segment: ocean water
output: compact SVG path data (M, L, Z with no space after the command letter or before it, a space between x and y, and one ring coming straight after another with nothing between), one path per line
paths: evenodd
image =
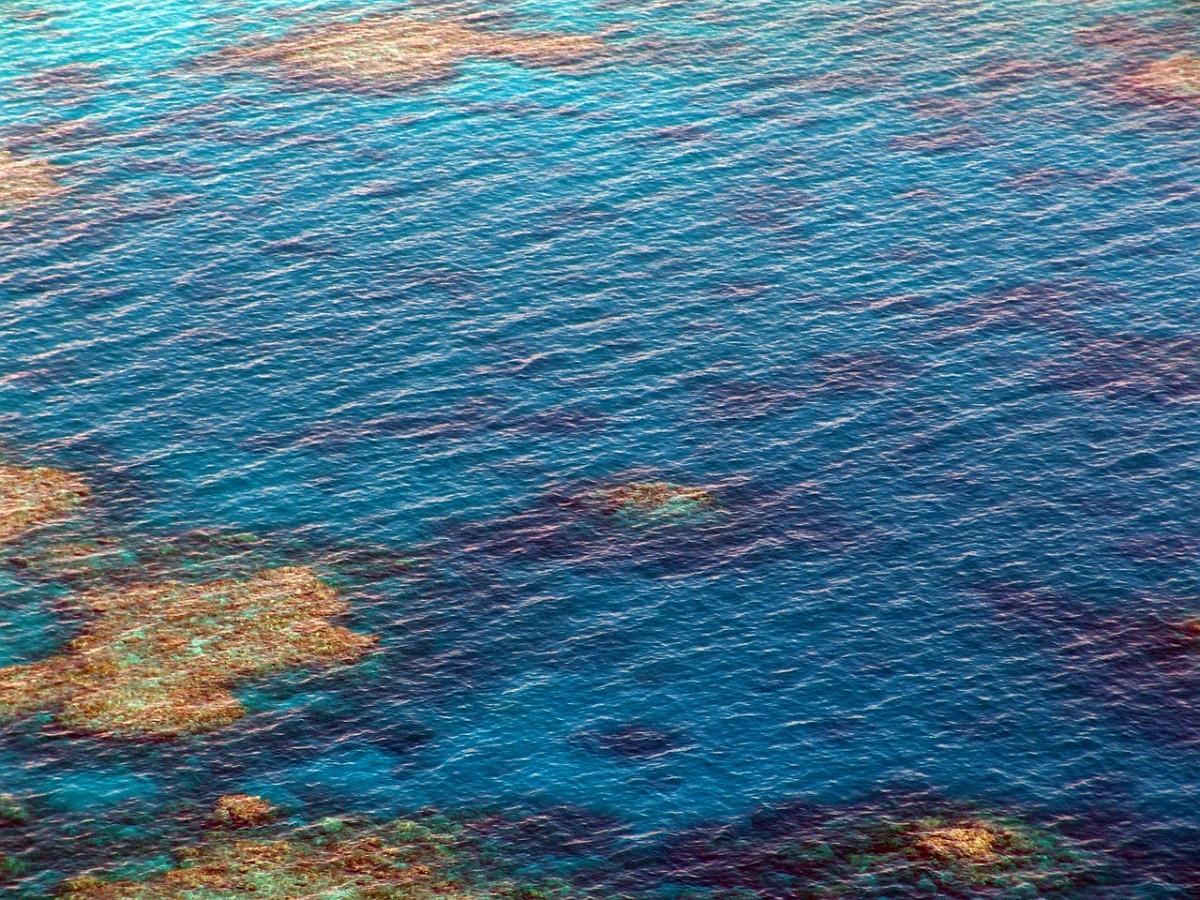
M254 681L238 690L251 715L223 731L163 745L65 735L41 718L0 730L0 792L31 798L36 821L0 830L0 850L28 864L2 891L39 897L69 873L165 852L180 814L230 792L260 793L305 819L336 813L389 817L427 808L540 817L577 852L530 840L527 864L614 897L594 864L627 853L629 873L684 835L798 803L852 807L923 795L1053 822L1108 853L1111 881L1080 896L1196 897L1200 891L1200 649L1178 646L1170 624L1200 614L1200 344L1194 307L1200 294L1200 101L1156 99L1128 88L1131 71L1200 44L1200 7L1179 0L796 2L639 0L419 3L418 15L479 16L500 28L602 33L612 52L582 71L469 60L448 80L400 91L351 91L204 65L219 51L334 15L397 8L387 2L0 0L0 146L62 165L66 194L0 217L0 444L5 458L62 466L90 480L96 499L63 533L153 544L199 530L257 534L256 554L314 561L352 604L351 626L380 635L381 651L357 666ZM69 583L31 575L10 546L0 572L0 664L52 654L78 627L56 611ZM568 500L599 485L659 479L709 488L720 509L692 525L644 528L588 519ZM656 896L648 880L620 896Z

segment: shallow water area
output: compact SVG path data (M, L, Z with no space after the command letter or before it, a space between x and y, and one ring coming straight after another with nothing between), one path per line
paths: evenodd
M277 814L252 840L290 840L330 816L366 824L436 820L490 867L482 884L608 897L929 896L1193 897L1200 888L1197 744L1200 734L1200 515L1196 297L1200 292L1195 70L1200 8L1174 0L810 2L249 0L11 0L0 4L0 182L14 164L29 178L0 183L0 472L50 466L87 492L18 529L0 522L0 668L37 665L101 630L83 598L155 584L203 585L298 567L337 593L323 626L373 639L370 650L336 665L248 666L216 727L150 735L73 724L55 699L0 720L0 896L45 897L82 872L155 885L207 837L219 796L260 796ZM390 54L425 40L422 77L361 78L337 60L374 30L385 21ZM389 31L411 21L438 24L423 38ZM171 654L205 651L171 630ZM984 847L970 863L945 848Z

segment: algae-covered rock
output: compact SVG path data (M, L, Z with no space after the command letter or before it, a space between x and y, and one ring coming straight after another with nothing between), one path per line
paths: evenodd
M318 827L281 832L273 839L242 840L220 834L201 844L178 852L179 866L146 882L112 881L95 872L65 882L60 895L78 900L161 900L165 898L228 898L252 896L264 900L294 900L298 898L394 898L406 900L469 900L473 898L551 897L557 894L532 887L525 888L496 876L455 829L441 830L414 822L403 821L381 826L351 823L334 833Z
M674 520L687 519L714 507L716 503L715 496L703 488L680 485L664 481L651 482L631 482L600 490L593 495L605 513L627 519L642 520Z
M868 883L884 886L917 885L926 881L945 891L964 893L986 890L1058 889L1076 881L1088 871L1088 858L1068 846L1061 838L1021 822L981 815L963 815L934 816L915 820L869 822L857 835L854 828L833 842L835 862L825 882L830 889L848 890Z
M13 540L32 528L62 518L88 496L89 490L86 484L75 475L56 469L44 467L24 467L0 464L0 543ZM0 156L0 204L7 189L3 182L3 156Z
M24 824L31 820L30 812L23 802L11 794L0 794L0 826Z
M220 727L240 718L245 711L230 689L252 677L307 665L349 661L361 656L373 645L373 639L328 621L348 610L331 589L305 568L278 568L241 581L219 581L197 585L174 582L132 586L116 592L94 591L80 595L80 607L93 619L61 653L46 660L0 669L0 717L46 709L55 710L59 723L71 729L108 736L170 738Z
M69 582L100 582L109 577L134 568L138 561L134 553L114 539L105 536L86 539L50 542L22 548L22 554L8 559L9 565L19 568L31 576Z
M880 807L821 808L804 804L759 812L741 826L700 829L667 848L670 870L690 885L749 891L749 896L821 898L893 898L930 895L958 897L997 896L1040 896L1086 890L1098 884L1105 862L1062 835L1032 825L1019 819L919 799Z
M22 206L44 200L60 192L63 188L58 178L57 169L54 165L44 160L22 157L0 148L0 210Z
M1181 634L1200 642L1200 617L1193 617L1182 620L1176 624L1176 628Z
M220 824L232 827L248 827L266 824L275 818L275 810L269 802L259 796L242 794L222 795L218 800L214 809L213 818Z
M604 45L598 37L580 34L502 32L475 27L461 22L428 20L400 14L379 14L351 22L334 22L302 29L271 43L229 51L225 57L233 63L270 65L288 76L352 88L392 88L449 77L459 63L472 58L499 58L530 66L570 66L598 57Z
M1136 89L1169 99L1193 99L1200 100L1200 56L1184 53L1152 62L1140 68L1131 76L1130 83Z

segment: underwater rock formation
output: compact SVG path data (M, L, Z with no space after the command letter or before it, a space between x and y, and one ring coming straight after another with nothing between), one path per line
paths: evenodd
M23 824L29 821L31 817L28 809L22 801L10 794L0 794L0 826Z
M103 582L107 577L136 567L138 557L114 539L105 537L86 539L57 541L22 549L22 554L5 559L7 564L35 578L78 584Z
M708 489L676 485L630 489L628 485L659 485L648 478L560 486L529 507L488 520L465 523L449 531L444 540L456 553L465 551L474 566L493 566L497 560L556 560L582 569L601 570L616 564L646 572L693 572L722 567L754 565L768 558L864 546L882 535L848 522L837 505L810 482L775 482L765 478L730 476Z
M756 814L744 825L714 833L700 831L674 843L668 850L669 870L687 872L687 883L731 891L727 896L842 898L921 896L1042 896L1079 888L1095 881L1100 859L1077 848L1066 838L1020 821L968 809L916 801L896 807L843 809L802 807Z
M1034 586L980 584L973 587L994 609L998 626L1011 635L1022 635L1039 661L1051 661L1056 673L1057 689L1066 702L1084 702L1090 710L1103 713L1157 744L1193 746L1200 728L1200 625L1190 611L1191 601L1146 597L1126 598L1124 605L1112 608L1080 595Z
M220 824L232 827L248 827L266 824L275 817L275 810L268 801L256 795L238 794L222 795L216 803L213 814L214 820Z
M842 875L835 882L850 886L867 874L896 884L928 882L944 890L1016 889L1026 885L1042 890L1061 889L1070 885L1069 872L1082 860L1047 833L1015 821L986 818L938 817L923 820L879 823L865 829L863 855L855 864L861 871Z
M330 578L336 586L348 582L370 582L415 575L424 563L407 548L330 539L288 530L258 532L209 528L199 528L175 533L149 532L125 533L119 536L84 532L67 537L56 534L51 540L23 542L19 553L5 557L4 564L21 572L22 579L65 583L78 590L176 580L193 581L249 577L262 570L284 566L311 567Z
M58 179L56 167L47 161L22 157L0 148L0 210L21 206L43 200L54 195L63 189Z
M402 820L378 827L333 818L307 828L291 830L271 839L240 840L221 835L177 853L178 866L146 882L118 881L89 873L65 882L61 895L76 900L160 900L168 898L251 896L265 900L294 900L301 897L391 897L409 900L470 900L474 898L549 898L557 895L552 888L520 885L499 878L479 861L473 848L456 827Z
M219 581L196 585L174 582L133 586L117 592L94 591L81 595L80 604L94 618L61 654L37 662L0 669L0 718L43 710L56 710L59 723L70 729L116 737L171 738L221 727L241 717L245 711L230 689L252 677L313 664L350 661L364 654L375 641L329 621L348 609L309 569L281 568L262 572L245 581Z
M1200 57L1186 52L1171 57L1154 61L1140 68L1129 77L1129 84L1133 89L1168 99L1200 100Z
M89 489L80 479L70 473L47 467L29 468L0 464L0 543L12 540L30 529L62 517L89 495ZM8 189L4 180L3 157L0 155L0 206Z
M596 500L604 513L626 519L675 520L689 518L715 505L716 499L711 493L703 488L679 485L663 481L651 482L631 482L596 491L590 498Z
M393 89L450 77L461 62L475 58L501 59L536 67L566 67L586 63L598 57L605 45L599 37L582 34L522 33L488 30L453 21L426 20L399 14L379 14L353 22L336 22L297 31L273 42L229 51L224 57L236 64L266 64L288 76L327 85L371 89Z

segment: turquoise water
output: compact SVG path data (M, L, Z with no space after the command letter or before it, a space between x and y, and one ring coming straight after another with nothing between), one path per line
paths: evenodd
M392 8L381 4L76 0L0 0L0 146L62 165L68 194L0 220L0 441L6 457L78 470L96 489L86 517L61 529L151 543L199 528L258 534L263 555L318 561L355 608L349 624L381 635L382 651L360 667L253 682L239 693L253 714L233 728L174 744L121 743L61 734L41 718L0 731L0 792L32 798L37 822L0 831L0 850L30 863L12 896L37 896L73 870L165 847L179 811L231 792L261 793L306 819L342 810L389 817L417 809L535 811L588 836L581 851L534 862L594 882L587 866L616 850L658 861L679 836L789 804L860 805L919 795L1021 812L1107 848L1113 883L1085 896L1198 895L1200 672L1169 624L1200 612L1197 464L1200 359L1195 320L1200 103L1156 101L1121 87L1128 73L1200 42L1200 9L1182 2L657 2L653 0L420 5L422 14L487 14L506 27L605 34L613 58L584 72L473 60L446 82L401 92L345 92L204 65L214 52L336 12ZM708 487L721 511L691 528L623 528L583 516L569 499L605 483L659 479ZM8 564L0 573L0 663L50 654L78 627L55 612L69 584Z

